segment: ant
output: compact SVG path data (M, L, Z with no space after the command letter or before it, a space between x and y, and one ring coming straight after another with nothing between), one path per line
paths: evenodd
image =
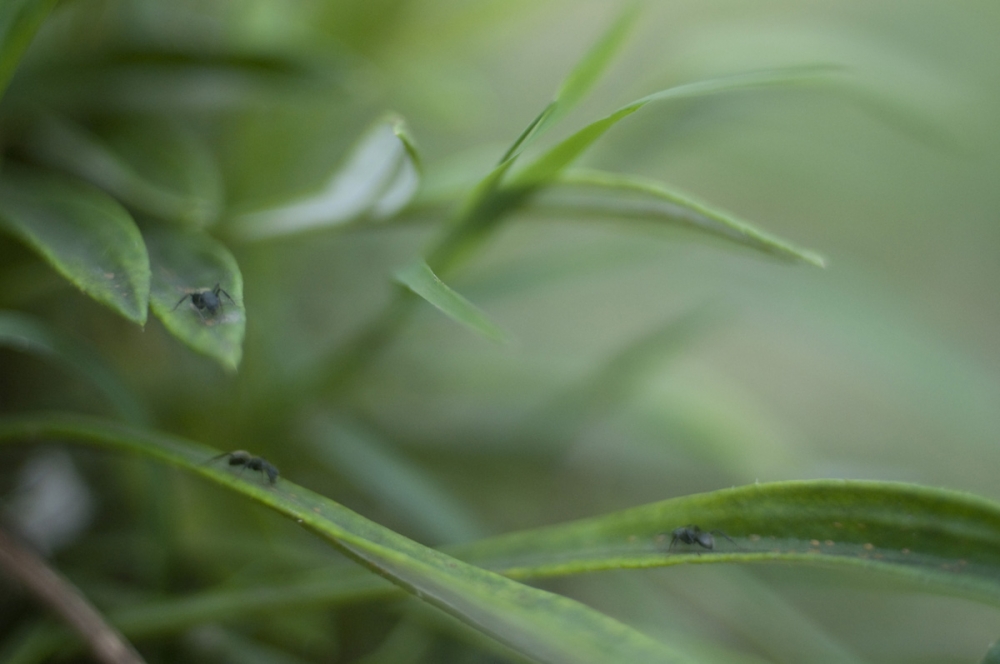
M723 532L719 530L705 531L695 524L677 528L671 532L671 541L667 551L670 551L678 541L684 544L697 544L703 548L709 550L714 550L715 543L715 539L713 535L720 535L724 537L735 545L735 541Z
M224 453L211 458L204 463L209 463L223 457L228 457L228 465L233 466L242 466L240 474L247 469L261 472L262 477L266 476L272 486L275 484L280 473L276 467L265 459L258 456L254 456L243 450L238 450L232 452Z
M191 303L202 320L206 320L205 316L202 312L207 311L210 317L215 317L218 313L223 311L223 304L220 294L225 296L232 304L236 304L232 297L218 283L211 289L203 289L185 294L177 303L171 311L176 310L186 299L190 298Z

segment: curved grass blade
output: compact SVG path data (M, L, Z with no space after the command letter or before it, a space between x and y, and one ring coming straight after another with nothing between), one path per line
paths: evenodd
M487 338L497 342L506 342L506 336L502 330L486 317L483 312L440 280L425 262L417 262L396 272L395 276L396 280L437 308L450 318L471 330Z
M550 149L513 178L510 186L516 187L534 188L548 183L618 122L652 102L673 99L691 98L750 89L819 83L837 69L827 66L810 66L767 70L720 77L677 86L649 95L624 106L613 113L588 125Z
M188 470L245 495L278 512L292 518L331 543L359 563L380 574L408 592L467 623L517 651L541 662L575 664L624 662L657 664L688 661L665 645L572 600L523 585L418 544L368 520L326 498L282 479L274 487L257 482L253 477L235 475L222 465L205 463L216 451L178 438L87 417L46 415L0 419L0 442L58 439L139 454Z
M797 247L791 243L758 229L750 224L688 196L669 189L651 179L594 170L576 170L562 173L554 185L528 203L528 210L540 210L558 213L567 212L577 216L583 215L665 223L687 227L782 259L802 262L825 268L825 259L814 252Z
M892 573L923 586L1000 605L1000 504L969 494L902 483L837 480L817 480L759 484L677 498L595 518L500 537L449 550L456 556L516 577L574 574L605 569L657 567L685 563L771 561L864 567ZM725 533L734 543L716 535L714 551L678 543L671 548L671 530L690 524Z
M48 326L42 321L18 312L0 310L0 344L43 357L56 359L88 379L107 399L120 416L133 423L142 424L149 420L144 407L106 364L89 349Z
M225 246L204 233L183 231L170 227L160 227L145 234L152 266L151 309L173 335L195 350L215 359L228 369L235 371L240 364L246 321L243 306L243 279L235 259ZM221 305L216 312L196 307L191 295L212 291L217 285L221 288L218 298Z
M47 16L56 5L59 0L9 0L0 5L0 96L1 98L23 54Z
M377 122L361 136L344 162L331 177L322 190L279 206L242 214L232 220L233 233L243 240L259 240L312 230L342 226L366 217L377 220L393 216L407 205L417 191L420 179L416 147L401 118L393 116Z
M564 79L554 98L539 115L535 118L515 141L501 159L500 163L515 159L529 144L539 136L552 124L566 115L587 94L603 73L624 43L638 15L638 3L632 3L626 7L612 25L575 66L568 76Z
M0 175L0 225L21 239L36 251L56 270L85 293L138 324L144 324L147 316L150 281L149 261L142 236L128 212L113 199L94 187L82 182L7 165Z

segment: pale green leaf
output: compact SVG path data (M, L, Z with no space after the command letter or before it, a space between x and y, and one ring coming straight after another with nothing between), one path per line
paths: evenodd
M0 226L18 237L37 252L56 270L84 292L134 322L144 325L147 315L150 280L149 261L141 234L127 211L113 199L97 189L82 182L24 169L16 169L8 165L0 174Z
M478 308L440 280L425 262L417 262L397 271L395 275L396 280L443 312L447 316L471 330L494 341L502 342L506 340L504 332L497 326Z
M245 240L257 240L314 230L338 227L363 219L381 220L394 216L408 204L420 186L419 163L414 142L401 118L392 116L380 120L361 136L341 166L330 178L322 190L276 206L237 215L230 224L234 235Z
M236 370L241 360L246 320L243 307L243 279L237 263L227 248L209 236L200 232L187 232L171 227L161 227L145 233L152 267L152 283L150 301L153 312L170 332L190 347L216 360L229 370ZM221 307L215 314L196 308L190 295L212 290L217 286L221 289L219 296Z

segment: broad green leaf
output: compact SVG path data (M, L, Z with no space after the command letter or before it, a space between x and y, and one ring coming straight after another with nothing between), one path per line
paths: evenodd
M566 115L590 90L600 77L624 43L638 14L638 4L634 3L628 5L602 37L594 44L563 81L553 100L529 125L515 141L502 158L501 163L515 158L535 139L539 136L552 124Z
M488 319L485 314L470 302L454 291L438 278L425 262L416 262L398 271L395 275L396 280L443 312L447 316L471 330L494 341L501 342L506 341L506 336L502 330Z
M1000 640L992 644L980 664L1000 664Z
M786 68L745 73L700 81L669 88L642 98L624 106L613 113L588 125L549 150L513 178L510 186L532 188L548 183L618 122L652 102L673 99L684 99L749 89L818 83L836 70L831 67L813 67Z
M257 240L307 231L341 226L365 218L380 220L393 216L407 205L419 186L419 166L415 145L401 118L391 117L379 121L363 134L339 169L334 173L321 191L278 206L236 216L231 222L233 233L243 240Z
M639 664L689 661L666 646L573 600L514 582L496 574L473 566L401 536L324 497L300 487L283 478L271 487L253 476L234 473L223 463L206 463L217 451L173 437L87 417L46 415L0 419L0 442L59 440L100 446L119 451L136 453L180 467L244 495L291 518L327 540L355 560L420 599L435 606L523 654L541 662L575 664L626 662Z
M206 234L199 232L186 232L170 227L161 227L145 233L152 267L151 309L169 331L190 347L218 361L226 368L235 371L240 364L246 320L243 307L243 279L237 263L227 248ZM221 306L216 314L196 308L190 295L214 290L217 285L221 288L219 295Z
M720 211L691 197L667 188L653 180L636 176L589 170L574 170L561 174L555 184L526 204L528 210L570 214L576 217L583 216L626 219L683 226L784 259L804 262L821 267L826 266L823 257L758 229L728 213Z
M190 134L169 123L147 123L139 125L116 125L108 142L65 120L51 114L39 117L24 140L27 148L35 158L57 168L68 171L101 187L134 209L160 219L203 227L215 221L222 204L222 185L220 177L207 150Z
M8 166L0 174L0 226L17 236L36 251L56 270L84 292L136 323L144 324L147 316L150 278L149 261L141 234L127 211L103 192L85 183Z
M144 407L114 373L93 351L50 327L42 321L18 312L0 310L0 344L43 357L56 359L88 379L107 399L123 418L137 424L143 423L149 419Z
M0 4L0 96L1 98L23 54L47 16L56 5L59 0L7 0Z

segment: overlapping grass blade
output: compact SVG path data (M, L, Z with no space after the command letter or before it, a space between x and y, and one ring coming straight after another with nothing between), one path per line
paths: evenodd
M235 259L226 247L206 234L167 226L147 230L146 237L152 268L151 309L171 333L190 347L216 360L228 369L235 371L241 360L246 321L243 305L243 278ZM216 313L198 309L191 300L190 295L213 290L217 284L221 289L219 296L221 306Z
M85 293L134 322L144 324L147 316L150 282L149 260L142 237L130 214L113 199L89 184L44 172L7 165L0 174L0 227L18 237L45 259L54 269Z
M657 664L689 661L677 652L612 619L567 598L519 584L497 574L473 566L412 541L358 515L331 500L281 479L275 487L264 485L252 477L232 474L222 465L204 464L216 451L173 437L82 416L11 417L0 421L0 442L56 440L89 444L146 456L186 469L243 494L291 518L326 539L349 556L420 599L430 603L510 647L540 662L574 664L625 662Z

